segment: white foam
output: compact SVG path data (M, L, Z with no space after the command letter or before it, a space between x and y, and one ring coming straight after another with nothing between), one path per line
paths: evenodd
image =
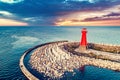
M18 36L14 35L11 37L16 39L16 41L12 43L14 49L15 48L19 48L27 46L31 46L39 42L40 40L38 38L29 36Z

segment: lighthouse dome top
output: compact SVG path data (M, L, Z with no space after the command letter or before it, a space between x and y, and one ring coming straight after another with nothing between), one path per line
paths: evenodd
M87 32L87 29L86 28L82 28L82 32Z
M81 29L86 31L88 29L85 28L83 28Z

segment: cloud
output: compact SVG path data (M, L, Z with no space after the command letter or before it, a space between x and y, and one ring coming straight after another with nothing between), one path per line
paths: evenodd
M84 2L95 3L99 1L100 0L65 0L65 2L71 1L80 2Z
M0 15L7 16L12 16L12 13L5 11L0 11Z
M111 14L104 15L100 17L87 18L81 21L87 22L85 21L99 21L103 20L101 21L106 20L120 20L120 13L109 13Z
M23 1L25 0L0 0L0 2L10 4L18 3Z
M120 16L120 13L113 13L113 12L107 15L104 15L104 17L111 17L116 16Z
M27 26L28 24L24 22L16 21L17 20L6 19L0 18L0 26Z
M59 17L63 17L71 14L75 12L85 12L81 17L84 18L99 17L101 16L94 16L93 16L94 14L91 13L90 14L90 17L89 16L85 17L87 13L88 16L89 15L86 11L98 12L98 13L95 14L99 15L98 14L100 11L107 10L99 14L102 16L105 13L109 14L108 13L108 12L110 13L114 11L112 8L113 11L110 11L111 10L110 7L111 8L120 4L120 0L50 0L36 0L38 1L32 0L0 0L0 17L3 18L7 19L16 20L22 22L28 23L30 25L54 25L54 24L58 19ZM116 11L120 11L118 10L117 10ZM118 12L114 12L116 13ZM93 15L91 16L91 14ZM76 14L75 16L77 16ZM109 11L108 10L109 9Z
M105 8L110 7L114 5L117 5L119 3L120 5L120 1L118 0L117 0L114 2L110 1L112 0L107 1L109 0L66 0L68 1L64 0L51 0L53 1L45 0L39 0L35 1L31 0L24 0L26 1L22 1L22 3L15 4L11 5L7 4L1 4L1 9L4 9L6 11L17 14L21 16L33 16L31 17L38 16L58 16L62 14L58 14L64 12L67 12L65 13L61 15L66 15L68 11L69 12L74 11L78 11L79 9L79 11L88 9L89 10L107 9ZM90 3L92 2L97 2L94 4ZM22 0L17 0L20 1ZM62 3L65 2L67 3Z
M114 19L116 20L103 20L99 21L101 20L93 21L84 21L74 20L70 20L58 22L55 23L56 26L120 26L120 22L119 24L120 20L120 19L118 20Z
M98 25L105 25L103 26L107 25L111 25L113 26L114 25L118 25L116 26L120 25L120 5L115 5L117 6L113 6L109 8L98 11L99 10L93 10L95 11L91 10L86 10L74 12L72 12L67 15L61 17L57 17L59 18L55 21L55 25L60 26L64 26L64 25L68 26L72 25L70 26L76 26L85 25L83 26L88 25L86 26L90 25L89 26L93 25L91 26Z

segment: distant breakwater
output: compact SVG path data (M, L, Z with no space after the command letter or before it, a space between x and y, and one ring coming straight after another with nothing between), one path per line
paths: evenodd
M32 68L37 70L38 72L43 73L47 76L55 78L60 77L64 74L65 71L73 71L73 69L77 69L83 66L87 65L91 65L99 67L106 68L113 70L120 71L120 62L119 64L120 58L120 54L107 52L95 50L94 51L93 46L94 42L91 46L90 42L88 45L88 50L84 52L78 52L74 49L77 49L79 47L79 43L75 42L69 42L65 41L65 42L60 41L58 42L53 42L42 46L37 48L32 54L29 61L32 66ZM76 53L78 54L80 55L76 55ZM116 47L119 48L119 46ZM106 57L107 55L107 59Z
M100 44L92 43L88 43L87 47L87 51L81 52L79 50L79 46L79 42L71 42L73 43L68 44L70 43L66 44L64 44L61 49L64 49L62 50L67 51L75 55L82 56L90 57L93 58L107 60L116 62L120 62L120 56L119 58L120 54L120 46L116 45ZM78 49L78 50L74 50L77 49Z
M88 46L88 48L95 49L95 50L107 52L120 54L120 45L113 45L105 44L101 44L89 43Z

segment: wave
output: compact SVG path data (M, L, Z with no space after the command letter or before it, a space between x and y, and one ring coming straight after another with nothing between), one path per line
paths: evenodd
M38 43L40 41L39 38L28 36L18 36L14 35L11 37L16 39L16 41L12 43L14 49L15 48L20 48L28 46L31 46Z

